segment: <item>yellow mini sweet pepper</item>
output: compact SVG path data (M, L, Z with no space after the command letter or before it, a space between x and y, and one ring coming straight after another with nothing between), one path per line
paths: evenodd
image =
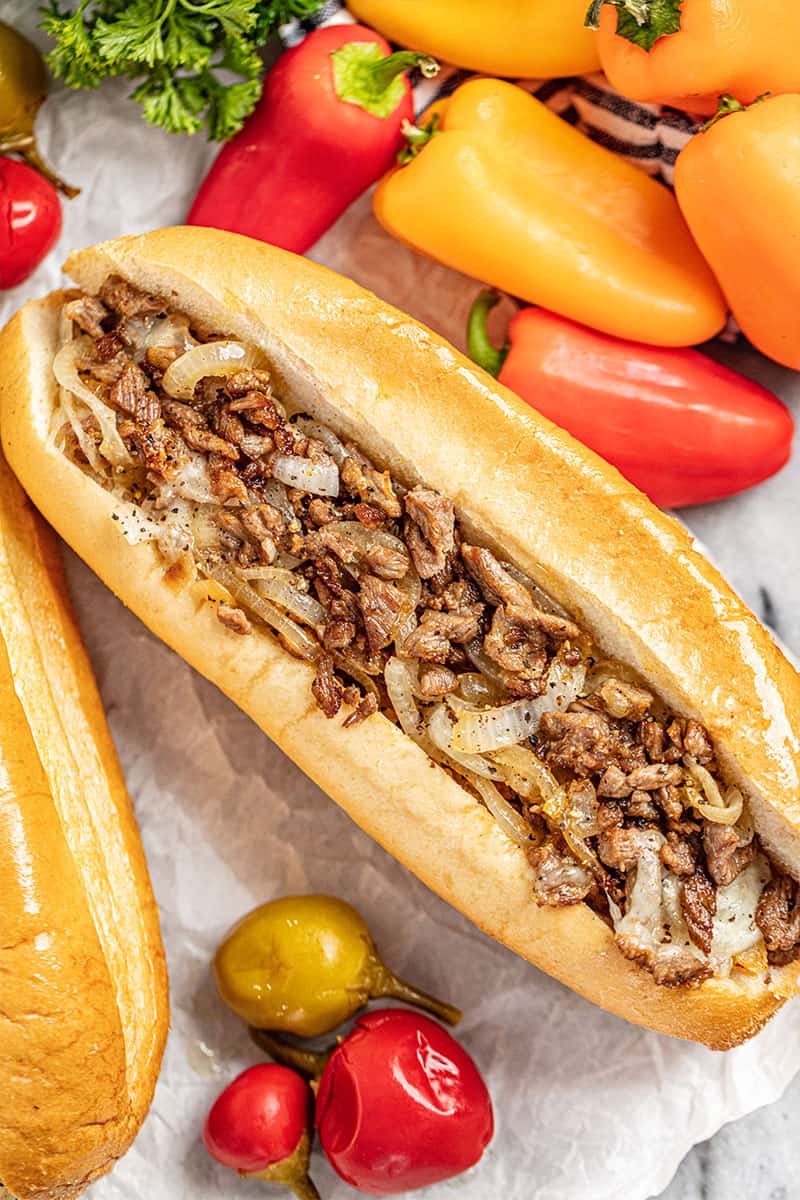
M681 346L699 343L717 334L725 322L726 305L713 275L696 246L671 191L620 158L589 140L520 88L503 80L481 79L466 82L426 120L428 136L420 146L419 130L413 158L380 181L373 206L380 223L398 239L444 264L526 300L613 335L658 345Z
M544 78L585 73L599 69L599 60L595 34L584 27L587 0L394 0L393 0L349 0L348 6L354 15L398 44L422 51L448 63L493 75Z

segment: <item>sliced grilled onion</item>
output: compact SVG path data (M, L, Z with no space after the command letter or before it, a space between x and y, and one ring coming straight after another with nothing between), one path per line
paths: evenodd
M728 788L723 796L719 785L710 773L692 757L687 755L684 759L684 763L692 779L699 787L706 798L706 804L693 796L692 805L709 822L730 826L737 824L743 814L744 802L741 791L735 787Z
M554 814L560 818L566 794L549 768L531 751L519 746L513 746L493 753L490 757L500 771L504 779L519 795L528 800L536 802L543 807L549 805L553 806Z
M464 649L471 663L484 675L493 682L501 693L505 690L505 683L507 676L503 669L486 654L481 640L477 637L475 640L465 645Z
M462 754L453 748L451 738L453 728L446 705L440 702L435 708L428 721L427 730L431 740L448 758L471 773L495 780L502 778L501 772L495 764L477 754Z
M133 460L117 430L115 414L111 408L80 380L77 364L78 355L85 345L86 339L77 339L62 346L53 360L53 373L59 385L86 405L99 423L102 435L99 451L103 458L114 466L130 465Z
M75 409L72 394L64 388L60 388L61 402L61 409L73 432L80 448L91 467L102 476L106 465L98 451L97 444L84 428L82 419Z
M585 665L571 666L557 656L551 665L545 690L542 696L529 700L525 699L480 711L465 710L459 717L453 732L453 745L457 750L469 753L482 753L521 743L535 733L543 714L550 711L563 711L577 698L585 679Z
M117 523L120 530L128 544L134 546L146 541L159 539L163 533L163 526L153 520L136 505L128 501L119 501L112 514L112 519Z
M271 461L272 476L283 484L311 494L327 497L339 497L339 471L334 461L318 463L297 455L275 455Z
M265 600L231 568L225 564L207 564L202 568L210 577L227 588L236 600L257 616L278 633L288 648L299 657L312 661L316 660L320 651L319 643L314 639L299 625L269 601Z
M482 673L463 672L457 676L457 688L458 694L465 702L480 707L484 707L496 704L500 694L498 687Z
M266 361L259 352L236 341L215 341L194 346L174 361L164 373L162 385L167 394L177 399L191 400L197 384L204 378L228 376L246 368L264 367Z
M313 438L323 445L340 468L348 454L345 447L335 433L326 426L315 420L303 415L299 415L292 418L291 423L309 438Z
M379 545L392 550L401 555L410 562L409 552L403 541L398 537L382 529L370 529L356 521L336 521L328 524L324 529L334 532L340 532L347 535L362 555L366 555L374 546Z
M197 503L216 503L217 499L212 491L210 479L208 473L208 461L205 455L195 452L191 452L187 461L170 481L170 486L179 496Z
M190 334L188 318L181 314L171 314L165 317L158 317L152 314L126 318L124 325L124 336L131 345L135 362L140 362L150 347L173 348L184 354L198 343Z
M416 703L414 695L416 684L416 669L409 661L393 655L388 661L383 674L389 699L403 731L436 761L441 761L441 756L424 729L424 723Z
M481 797L485 806L509 838L522 847L531 841L531 830L524 818L502 796L493 783L477 774L471 774L470 781Z
M325 621L325 611L318 601L303 591L299 585L302 578L287 569L270 566L242 568L241 573L246 580L253 583L254 590L266 599L278 605L301 621L312 626L319 626Z
M265 501L278 509L288 522L296 521L296 515L289 500L285 485L276 479L270 479L259 487Z

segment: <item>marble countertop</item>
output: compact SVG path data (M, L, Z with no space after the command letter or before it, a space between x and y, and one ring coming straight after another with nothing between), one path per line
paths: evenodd
M686 511L680 514L753 610L774 629L793 654L800 656L800 455L796 452L793 461L777 477L756 489L726 501ZM725 1200L733 1194L752 1200L787 1200L800 1195L800 1144L796 1138L800 1122L800 1081L797 1077L779 1102L723 1127L710 1141L698 1145L689 1153L660 1200ZM800 377L769 365L749 350L725 349L716 356L774 388L786 400L800 423Z

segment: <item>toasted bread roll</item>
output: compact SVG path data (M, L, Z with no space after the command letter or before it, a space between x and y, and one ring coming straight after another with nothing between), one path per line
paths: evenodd
M157 912L131 806L85 652L71 612L55 539L35 512L4 461L0 462L0 963L0 1181L16 1200L68 1200L109 1169L131 1144L149 1107L161 1060L168 1022L167 980Z
M797 674L716 571L696 552L688 535L606 464L491 380L430 331L319 265L218 230L178 228L114 241L72 256L66 270L92 296L111 275L158 296L201 326L258 349L268 365L275 393L352 442L405 488L422 484L453 499L462 534L523 571L614 659L628 665L669 710L703 724L727 784L742 791L775 872L800 870L800 687ZM547 907L534 901L535 874L523 849L507 836L471 789L441 769L382 711L349 728L325 717L311 695L314 666L293 656L258 622L238 629L192 586L179 587L152 539L130 544L120 532L119 499L65 453L52 432L58 397L51 367L60 342L61 294L24 308L0 340L0 411L5 452L30 495L67 541L146 624L242 707L352 818L433 889L494 937L607 1010L656 1030L725 1049L754 1034L796 988L797 965L719 972L687 986L661 987L650 972L621 953L610 920L583 903Z

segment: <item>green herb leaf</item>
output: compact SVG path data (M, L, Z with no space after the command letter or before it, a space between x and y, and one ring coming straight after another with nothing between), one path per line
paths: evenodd
M41 26L56 42L47 59L52 72L72 88L96 88L105 77L128 76L137 83L132 97L141 104L145 119L172 132L193 133L205 127L212 138L225 139L236 133L260 96L263 65L259 50L280 25L294 18L308 16L319 8L322 0L174 0L81 0L63 7L59 0L48 0L42 11Z
M598 29L602 8L609 4L617 9L617 35L622 37L649 52L660 38L678 33L681 28L681 13L683 0L592 0L584 22L589 28Z

